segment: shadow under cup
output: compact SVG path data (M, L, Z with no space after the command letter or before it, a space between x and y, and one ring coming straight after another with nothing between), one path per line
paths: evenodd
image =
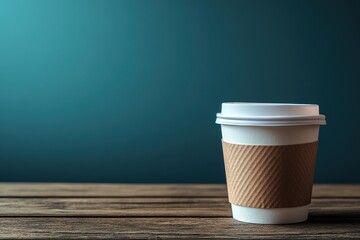
M325 124L325 116L319 114L319 106L310 104L229 103L223 103L221 113L217 114L216 123L221 124L222 136L222 142L229 200L232 205L232 212L235 219L246 222L265 224L283 224L301 222L306 220L308 215L308 208L310 204L317 149L317 145L320 125Z

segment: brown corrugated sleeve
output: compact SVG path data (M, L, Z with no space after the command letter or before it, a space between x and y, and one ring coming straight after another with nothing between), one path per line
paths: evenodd
M242 206L258 208L280 208L304 206L310 204L317 149L318 141L304 144L275 146L247 145L233 144L222 141L228 192L230 203Z

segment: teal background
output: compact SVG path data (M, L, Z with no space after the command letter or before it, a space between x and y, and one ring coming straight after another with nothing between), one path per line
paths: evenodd
M360 182L359 98L360 62L360 1L297 1L165 0L28 0L0 0L0 181L127 182L225 182L220 139L220 127L214 123L216 113L220 111L221 102L231 101L318 103L329 124L321 129L315 181L323 183Z

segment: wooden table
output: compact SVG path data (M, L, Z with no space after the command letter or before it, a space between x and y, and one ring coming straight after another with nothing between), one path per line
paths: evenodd
M360 185L315 185L309 218L308 222L288 225L259 225L242 223L231 218L230 205L227 200L225 185L193 185L115 184L56 184L2 183L0 187L0 239L81 239L148 238L231 238L275 239L307 238L318 239L341 238L346 239L355 238L360 239Z

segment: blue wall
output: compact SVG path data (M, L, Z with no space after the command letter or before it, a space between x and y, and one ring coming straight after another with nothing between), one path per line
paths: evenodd
M327 115L328 125L321 128L319 152L315 182L360 182L359 102L360 56L360 1L285 1L138 0L51 0L36 1L0 0L0 181L147 182L225 182L220 141L220 127L213 123L222 101L249 101L317 103L321 106L321 112Z

